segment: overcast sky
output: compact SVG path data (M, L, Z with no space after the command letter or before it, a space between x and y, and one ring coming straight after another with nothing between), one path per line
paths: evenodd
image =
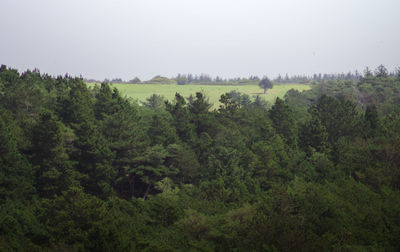
M156 75L173 76L179 73L205 73L227 77L246 77L254 75L274 77L278 74L294 74L329 73L362 70L367 66L375 68L382 63L391 70L400 65L400 0L112 0L0 0L0 63L21 70L38 68L42 72L54 75L67 73L97 79L120 77L127 80L137 76L142 79L148 79Z

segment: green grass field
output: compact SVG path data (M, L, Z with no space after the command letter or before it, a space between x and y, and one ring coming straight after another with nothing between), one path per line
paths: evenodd
M263 90L256 85L230 86L204 85L196 85L152 84L112 84L111 86L117 88L121 93L121 94L139 101L140 103L153 94L163 95L168 100L173 100L176 92L180 93L183 97L189 97L192 93L194 96L196 92L202 92L209 98L209 102L213 104L216 109L219 104L219 100L221 95L232 90L252 96L259 95L266 99L267 101L272 102L278 97L283 97L288 90L295 89L301 91L310 89L310 85L300 84L284 84L274 85L273 89L269 89L266 94L263 94ZM92 87L96 84L87 84Z

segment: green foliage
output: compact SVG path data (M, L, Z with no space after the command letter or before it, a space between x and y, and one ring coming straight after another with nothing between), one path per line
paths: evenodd
M268 77L264 77L258 84L258 86L264 90L264 94L265 94L267 89L271 89L273 88L273 84L269 79Z
M178 173L174 176L174 180L183 183L191 183L195 181L199 174L200 165L194 152L188 146L182 145L172 144L167 147L167 149L169 156L166 162L171 169L176 170Z
M0 110L0 205L8 200L17 201L21 201L31 198L35 190L33 186L33 175L32 166L18 148L18 143L19 127L12 119L10 114L4 111Z
M62 125L51 112L44 112L40 114L38 122L32 129L32 164L36 166L35 173L35 185L40 197L51 197L58 194L62 191L66 190L69 186L75 184L73 166L75 162L70 160L64 143L64 133L62 129Z
M116 172L112 165L112 161L114 157L114 153L110 149L105 138L99 131L96 126L90 123L81 123L76 131L77 138L74 142L74 150L73 157L78 161L77 171L82 174L81 185L85 188L86 192L96 195L103 198L110 196L112 192L111 182L115 179Z
M271 107L260 95L253 100L247 95L238 91L222 92L220 110L214 110L205 94L199 92L187 99L175 92L175 100L170 102L153 95L143 107L123 97L119 91L105 83L89 89L81 79L67 76L54 78L34 70L23 73L0 66L0 223L0 251L308 251L398 251L400 247L400 115L399 80L382 67L368 73L357 82L346 79L312 84L312 89L301 93L292 89L282 101L279 97ZM196 81L192 76L179 76L189 82ZM209 81L209 76L201 76L202 81ZM215 82L225 82L218 77Z
M355 104L348 100L346 100L343 96L338 99L324 95L318 99L316 104L311 109L311 114L320 120L322 125L325 127L328 134L328 141L332 144L337 141L341 137L346 137L344 136L354 137L358 135L358 130L356 130L360 128L360 117Z
M156 114L152 116L149 127L147 131L147 133L150 139L150 145L155 145L159 144L165 146L167 146L176 142L177 140L176 130L172 127L170 125L169 121L169 117Z
M160 110L164 108L165 106L165 104L164 97L160 95L154 94L145 100L147 101L143 103L144 106L153 110Z
M310 153L313 149L319 152L323 152L327 150L328 144L327 139L328 141L328 134L325 127L321 122L319 118L313 116L311 120L301 127L299 135L299 144L306 152Z
M176 103L172 104L168 102L166 104L166 108L173 118L172 123L176 130L176 132L181 141L187 142L189 143L193 141L194 135L194 126L190 122L190 112L186 102L184 98L180 94L176 93L175 98L175 102Z
M297 143L297 128L291 108L285 104L283 100L279 98L277 98L275 103L269 112L269 116L277 133L284 137L289 145L295 146Z
M376 136L381 130L380 131L381 126L380 121L378 114L377 107L374 105L370 105L372 106L368 106L366 110L364 115L365 125L364 133L367 137Z

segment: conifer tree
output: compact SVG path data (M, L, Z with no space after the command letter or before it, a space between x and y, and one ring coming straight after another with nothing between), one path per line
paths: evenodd
M296 138L297 134L297 130L296 123L293 116L292 111L288 105L284 103L284 101L278 97L275 103L269 112L269 116L277 133L281 135L285 139L286 143L292 146L295 146L297 142Z
M73 167L74 162L70 160L68 155L64 146L64 136L61 123L57 121L55 117L51 112L46 111L41 113L38 123L35 126L32 131L32 162L35 166L36 187L40 196L43 197L52 197L60 194L70 186L74 184L74 177L75 173Z
M19 126L12 120L11 113L0 109L0 205L7 200L22 201L31 197L35 191L33 186L34 178L31 165L18 148L18 134Z

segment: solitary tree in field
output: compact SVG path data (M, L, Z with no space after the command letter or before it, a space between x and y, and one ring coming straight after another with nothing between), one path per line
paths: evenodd
M264 94L265 94L267 89L271 89L273 88L273 84L269 79L268 77L264 77L259 83L259 85L258 83L259 87L264 89Z

